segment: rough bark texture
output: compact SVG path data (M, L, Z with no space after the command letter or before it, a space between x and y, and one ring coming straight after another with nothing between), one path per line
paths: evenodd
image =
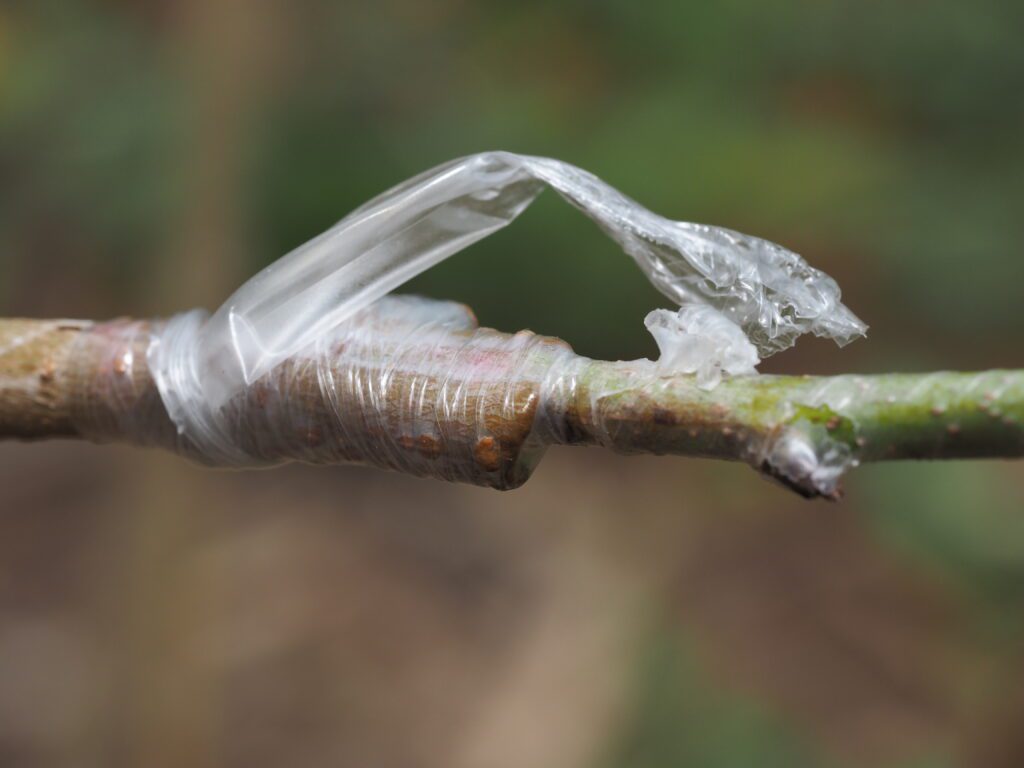
M0 321L0 435L10 438L34 439L45 437L77 436L78 432L72 420L72 394L65 377L68 370L71 346L79 336L81 330L90 326L87 322L68 320L32 320L13 319Z
M807 496L833 496L841 473L863 461L917 458L1014 457L1024 455L1024 371L833 377L744 377L728 379L712 391L700 390L690 376L665 376L650 362L612 363L576 357L564 342L523 332L514 336L476 328L467 309L466 319L413 359L395 350L408 348L408 329L399 325L361 347L349 341L332 350L326 360L288 359L227 406L230 437L257 465L296 459L316 463L363 462L409 473L508 489L525 482L548 444L600 445L620 452L673 454L745 461ZM99 324L61 320L1 320L0 325L0 438L72 437L159 446L202 460L198 447L178 433L164 407L145 356L156 324L127 320Z

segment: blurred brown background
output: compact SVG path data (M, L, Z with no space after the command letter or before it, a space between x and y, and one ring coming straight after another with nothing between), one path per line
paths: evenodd
M802 502L739 466L665 458L623 458L593 450L554 449L524 489L504 494L355 468L209 472L164 455L117 447L0 444L0 764L20 766L864 766L1024 765L1024 480L1019 463L893 464L857 470L842 505ZM767 370L815 373L1021 366L1024 225L1024 5L999 0L715 2L385 0L369 3L214 0L8 1L0 5L0 315L100 317L161 314L219 302L246 277L389 185L451 157L494 148L561 157L593 171L661 214L758 233L796 249L840 280L848 304L873 326L870 339L841 352L814 339L768 363ZM630 359L654 352L640 320L661 301L634 267L584 219L549 195L512 226L418 279L409 290L469 302L487 325L561 335L587 355Z

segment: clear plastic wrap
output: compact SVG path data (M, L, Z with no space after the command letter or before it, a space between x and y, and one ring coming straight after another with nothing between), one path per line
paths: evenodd
M402 356L402 371L416 371L418 366L449 366L442 379L478 386L471 369L486 354L486 331L467 331L470 340L457 351L433 346L439 328L449 337L455 322L448 303L407 304L377 301L410 278L511 222L548 186L588 216L635 261L654 286L681 308L677 314L660 309L647 319L663 354L658 367L662 374L696 373L701 386L713 387L722 375L752 374L759 359L790 346L805 332L847 343L865 332L865 325L841 304L837 283L797 255L768 241L720 228L668 220L649 211L586 171L553 159L491 152L454 160L400 184L351 213L326 232L278 260L243 285L210 317L198 310L172 318L153 339L147 358L169 415L197 455L215 465L249 465L290 459L324 460L309 449L278 450L239 439L242 424L262 429L260 441L285 440L275 425L292 424L279 418L262 425L252 423L252 390L274 381L276 406L291 412L292 384L280 370L315 366L326 402L339 387L353 386L329 374L335 356L363 354L371 364L380 322L389 327L389 350ZM465 408L445 390L430 403L410 387L407 437L416 440L439 429L427 414L432 408ZM542 376L546 388L565 388L555 360L545 371L485 370L494 379L494 392L472 398L477 405L505 397L515 382ZM362 383L357 406L372 414L381 409L380 391L387 389L388 359L364 368L377 371L382 380ZM352 416L335 403L335 428ZM394 351L395 327L404 335L401 352ZM397 461L371 458L371 462L393 466ZM355 454L373 454L372 447L362 446ZM343 446L346 435L338 433L336 443Z
M754 375L759 359L757 350L739 327L720 312L709 305L695 305L682 306L677 312L661 309L650 312L645 319L645 325L657 343L660 353L657 363L659 370L668 374L679 373L696 373L698 386L711 390L718 385L723 375Z
M290 357L223 404L212 431L181 430L174 407L188 407L179 392L169 401L153 383L156 376L167 376L165 353L168 334L183 333L195 316L154 323L122 320L93 325L78 338L67 374L76 409L71 418L78 433L99 442L119 440L139 445L160 445L212 466L266 466L293 460L319 464L364 463L410 474L508 489L524 482L554 435L540 425L560 423L551 388L571 384L578 358L564 341L523 331L512 335L481 327L465 305L410 296L389 295L371 304L318 340L307 353ZM188 371L172 370L186 385Z

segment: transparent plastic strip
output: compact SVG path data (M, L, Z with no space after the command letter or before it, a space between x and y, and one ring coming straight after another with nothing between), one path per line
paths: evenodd
M670 373L696 373L702 385L713 387L722 375L752 374L759 359L791 346L800 335L810 332L844 344L865 333L866 326L842 304L837 283L794 253L766 240L711 226L674 221L656 215L586 171L558 160L490 151L451 161L402 183L360 207L324 233L279 259L242 285L210 318L196 311L172 320L152 351L155 375L168 410L180 429L202 443L206 436L228 431L216 423L224 405L284 361L299 355L310 355L355 314L416 275L513 221L548 186L590 218L635 261L652 284L680 308L677 313L657 309L646 320L662 351L661 365ZM226 443L217 453L231 453Z

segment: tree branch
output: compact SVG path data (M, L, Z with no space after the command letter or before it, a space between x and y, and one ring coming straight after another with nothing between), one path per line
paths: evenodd
M522 332L514 336L476 327L470 310L444 302L436 305L451 321L411 356L409 336L418 329L397 316L376 317L377 334L343 338L329 352L326 362L302 357L287 360L228 404L225 418L232 440L258 465L294 460L316 463L362 462L414 474L508 489L525 482L548 444L600 445L624 453L674 454L744 461L804 495L835 497L842 472L863 461L1023 456L1024 452L1024 371L820 377L755 376L727 379L711 392L697 388L692 376L666 376L650 361L602 362L576 356L563 341ZM160 397L145 355L160 324L127 320L96 324L81 321L0 319L0 438L35 439L69 437L157 446L204 461L204 450L175 429Z

